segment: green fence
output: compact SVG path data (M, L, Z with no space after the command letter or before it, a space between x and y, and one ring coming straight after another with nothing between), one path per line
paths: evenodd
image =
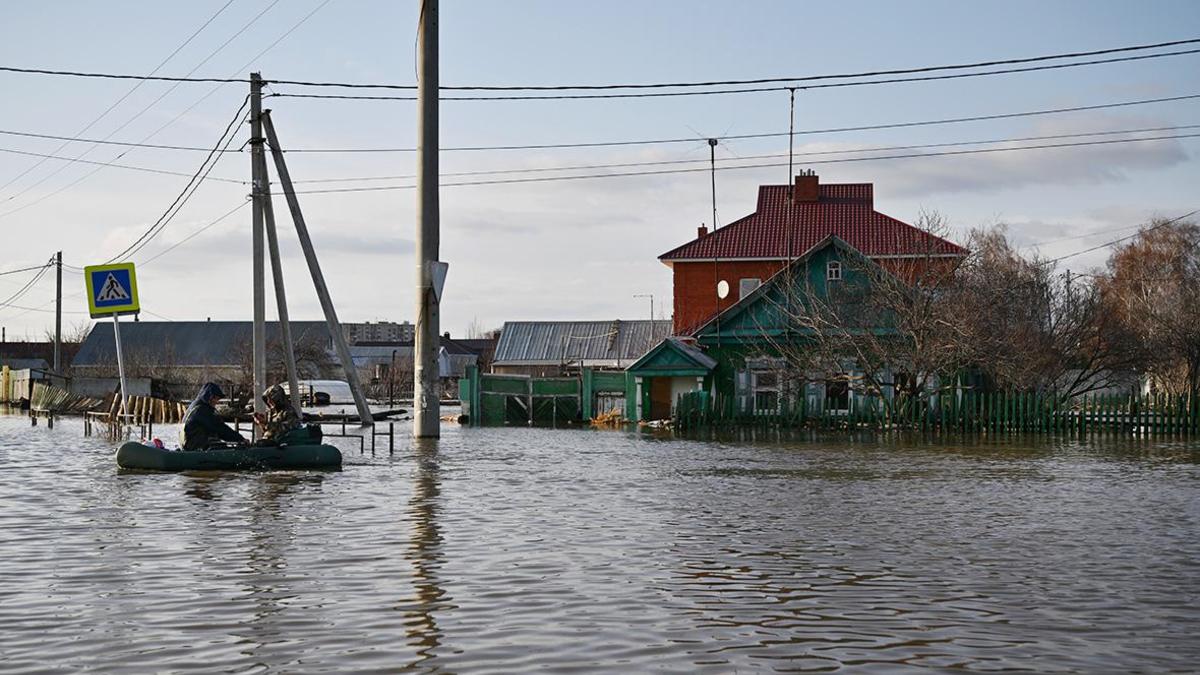
M876 397L854 397L846 409L834 409L826 405L812 405L807 398L786 399L765 410L739 405L736 398L701 392L684 393L677 401L673 424L680 430L726 426L753 426L834 429L903 429L919 431L986 434L1031 433L1116 434L1132 436L1188 437L1200 433L1200 401L1186 395L1114 395L1092 394L1066 399L1049 392L948 392L933 396L899 401L892 406Z
M632 401L632 379L623 371L594 371L586 368L574 377L548 377L538 378L515 374L480 373L477 368L470 367L459 383L459 392L465 413L471 426L566 426L584 423L596 415L608 412L615 406L627 410Z

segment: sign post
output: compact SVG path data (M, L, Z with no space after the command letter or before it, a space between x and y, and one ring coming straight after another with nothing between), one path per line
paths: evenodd
M120 414L123 422L126 412L127 389L118 317L122 314L137 314L140 310L134 263L120 263L85 267L85 277L89 302L89 310L91 318L103 318L111 315L113 322L114 337L120 385Z

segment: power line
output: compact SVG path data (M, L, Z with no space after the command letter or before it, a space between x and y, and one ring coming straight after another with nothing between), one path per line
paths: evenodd
M4 276L14 274L30 271L37 270L44 268L51 264L49 262L39 266L34 266L0 272L0 276Z
M246 206L249 202L248 200L242 202L232 209L189 234L188 236L141 262L140 265L144 266L184 244L205 231L225 220Z
M650 98L715 95L786 91L794 88L807 90L947 80L1062 69L1194 54L1200 53L1200 48L1155 54L1016 68L980 72L816 84L790 87L782 86L691 91L589 94L514 95L492 96L440 96L439 101L527 101ZM320 99L393 101L416 101L416 96L350 95L318 94L279 92L271 95L277 97Z
M1136 233L1106 242L1102 244L1068 254L1046 261L1041 264L1054 264L1066 259L1108 247L1121 242L1138 237L1145 233L1165 227L1190 217L1200 212L1200 208L1178 217L1158 223L1146 228L1141 229Z
M1200 43L1200 38L1079 52L1072 52L1021 58L901 69L882 70L837 74L697 82L685 82L638 84L574 85L532 86L477 86L443 87L452 90L507 91L516 90L585 90L673 88L749 85L775 83L786 83L896 75L1008 65L1071 58L1078 58L1108 54L1170 47ZM309 86L317 86L316 83L297 83ZM280 84L293 84L283 81L276 81Z
M0 301L0 307L6 307L17 300L30 290L45 274L52 266L48 261L29 281L16 292L3 301Z
M61 140L72 142L79 142L92 144L154 149L177 150L208 152L212 149L207 147L141 143L114 141L103 139L96 139L16 131L12 130L0 130L0 135L5 135L40 139Z
M1156 49L1199 43L1200 38L1189 39L1084 51L1059 53L1039 56L909 68L872 70L851 73L707 81L612 84L530 85L486 85L442 86L441 90L482 91L532 91L697 88L720 86L742 86L775 83L792 83L898 75L1010 65ZM168 82L249 83L246 78L204 78L122 74L0 66L0 71L29 74L109 79L164 81ZM394 90L415 90L417 85L408 85L273 79L276 84L310 87L387 89Z
M1070 113L1200 99L1200 94L1188 94L1179 96L1116 102L1112 103L1017 112L906 122L826 128L794 131L798 135L814 135L930 126ZM615 147L692 143L702 140L695 137L675 137L669 138L586 142L476 146L455 146L439 148L442 152L505 151ZM415 147L400 148L302 148L285 150L290 153L402 153L417 152ZM744 140L785 137L790 133L785 131L718 136L718 140Z
M1199 124L1062 134L911 145L887 146L793 153L772 153L737 157L732 161L746 161L760 159L769 159L792 156L802 157L934 148L1057 139L1182 130L1200 128ZM519 174L634 167L708 163L708 159L683 159L541 167L482 170L440 173L440 177ZM414 174L321 178L292 181L297 184L352 182L365 182L385 180L403 180L417 178Z
M40 157L46 159L62 160L66 162L117 168L163 175L182 176L186 177L192 175L187 173L162 169L158 169L118 163L114 162L103 162L79 159L47 154L35 153L6 148L0 148L0 153L5 153L26 156ZM217 177L209 179L214 181L241 184L246 184L248 181Z
M813 135L927 126L1080 112L1200 99L1200 94L1188 94L1179 96L1134 100L1092 105L942 119L804 130L798 130L796 134ZM480 151L561 149L690 143L700 140L694 137L544 144L447 147L442 151ZM210 147L126 142L0 129L2 135L151 149L210 152ZM417 148L300 148L284 150L293 153L392 153L415 152ZM789 136L788 131L717 136L718 140L747 140ZM232 149L223 152L242 152Z
M245 64L239 68L237 72L244 70L272 49L307 21L331 0L324 0L288 29L277 39L260 51ZM0 214L0 218L35 205L71 188L88 179L109 165L99 166L73 181L14 210ZM143 144L173 124L219 90L222 85L218 85L141 140L135 147ZM193 68L192 72L226 46L277 4L280 0L274 0L201 63ZM176 84L152 103L154 105L179 84ZM127 150L118 155L113 161L118 160L130 151ZM144 109L122 127L126 126L145 111ZM219 152L229 152L227 146Z
M35 199L19 207L0 214L0 219L31 207L55 196L81 183L126 155L131 150L125 150L108 163L97 165L95 169L58 188ZM274 0L257 14L189 71L188 77L218 54L235 39L247 30L281 0ZM106 141L133 123L177 88L180 83L175 83L147 105L102 139ZM47 175L6 200L11 200L42 184L75 162L69 161ZM174 117L149 135L141 139L143 143L156 135L179 119L206 98L207 95ZM93 145L73 159L80 160L94 150L97 146Z
M228 0L225 4L154 68L151 74L156 73L189 44L228 7L235 0ZM147 80L140 80L122 96L94 119L78 133L84 133L106 116L144 84ZM40 166L45 160L36 163L1 186L0 190L4 189ZM56 154L70 143L64 143L52 152Z
M808 165L924 158L1074 147L1081 147L1179 139L1200 137L1199 133L1140 138L1047 144L1001 148L989 148L928 153L917 153L864 157L843 158L811 161ZM670 169L527 178L519 178L475 181L446 182L440 183L443 187L513 184L550 182L690 173L709 171L707 168ZM387 191L415 189L413 185L388 186L299 190L294 194L312 194ZM783 162L716 167L716 171L725 171L781 167L787 164Z
M107 140L123 130L159 103L180 85L176 83L164 91L148 104L144 106L122 124L107 134L103 140ZM234 39L240 35L280 0L275 0L269 6L253 18L238 31L213 51L189 71L189 76L218 54ZM9 197L4 201L10 201L32 190L63 171L74 162L66 162L45 176L24 188L16 194ZM61 192L67 188L61 188L26 205L22 209L45 200L52 196ZM81 159L92 152L97 146L93 145L79 154L75 159ZM71 182L69 186L76 184L104 168L100 166L81 179ZM209 21L204 24L206 26L224 10L224 6ZM191 41L200 31L196 31L184 44ZM66 142L51 154L56 153L68 144ZM118 160L129 151L125 151L112 161ZM158 67L155 72L165 64L165 60ZM143 83L139 82L135 89Z
M108 260L106 264L137 252L162 231L193 195L216 163L213 158L219 156L218 150L223 146L227 147L236 136L236 127L242 119L250 98L247 96L221 135L210 154L206 156L201 165L179 194L158 219L147 230L125 249Z

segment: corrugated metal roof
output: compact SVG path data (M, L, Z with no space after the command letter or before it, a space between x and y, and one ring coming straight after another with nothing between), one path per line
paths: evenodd
M868 256L919 255L966 255L966 249L873 209L873 184L819 184L819 199L814 202L796 201L789 210L787 197L792 187L787 185L760 185L756 212L659 256L663 261L735 258L780 259L797 256L831 235L837 236Z
M0 366L6 366L11 370L23 370L27 369L40 370L48 370L51 366L45 359L35 358L8 358L0 357Z
M579 364L587 366L623 367L635 361L671 333L672 324L670 320L614 320L610 321L576 321L508 322L504 324L494 358L494 365L536 365Z
M137 322L130 321L121 323L122 344L126 358L135 358L144 363L184 366L239 366L245 362L245 351L250 348L252 337L252 322L211 321ZM95 324L72 362L73 366L98 366L115 364L115 347L111 322L101 321ZM326 344L332 344L325 322L291 321L290 325L294 342L316 339ZM279 323L267 322L266 329L268 343L280 340Z

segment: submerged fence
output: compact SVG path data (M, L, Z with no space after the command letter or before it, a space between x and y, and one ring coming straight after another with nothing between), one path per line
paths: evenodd
M891 403L875 397L852 398L840 409L825 400L815 401L802 397L781 400L768 409L742 405L738 398L699 391L682 394L677 400L673 421L677 430L723 427L759 426L785 428L910 430L927 432L988 434L1031 433L1117 434L1129 436L1182 437L1200 434L1200 399L1183 394L1125 395L1087 394L1067 399L1050 392L950 392Z

